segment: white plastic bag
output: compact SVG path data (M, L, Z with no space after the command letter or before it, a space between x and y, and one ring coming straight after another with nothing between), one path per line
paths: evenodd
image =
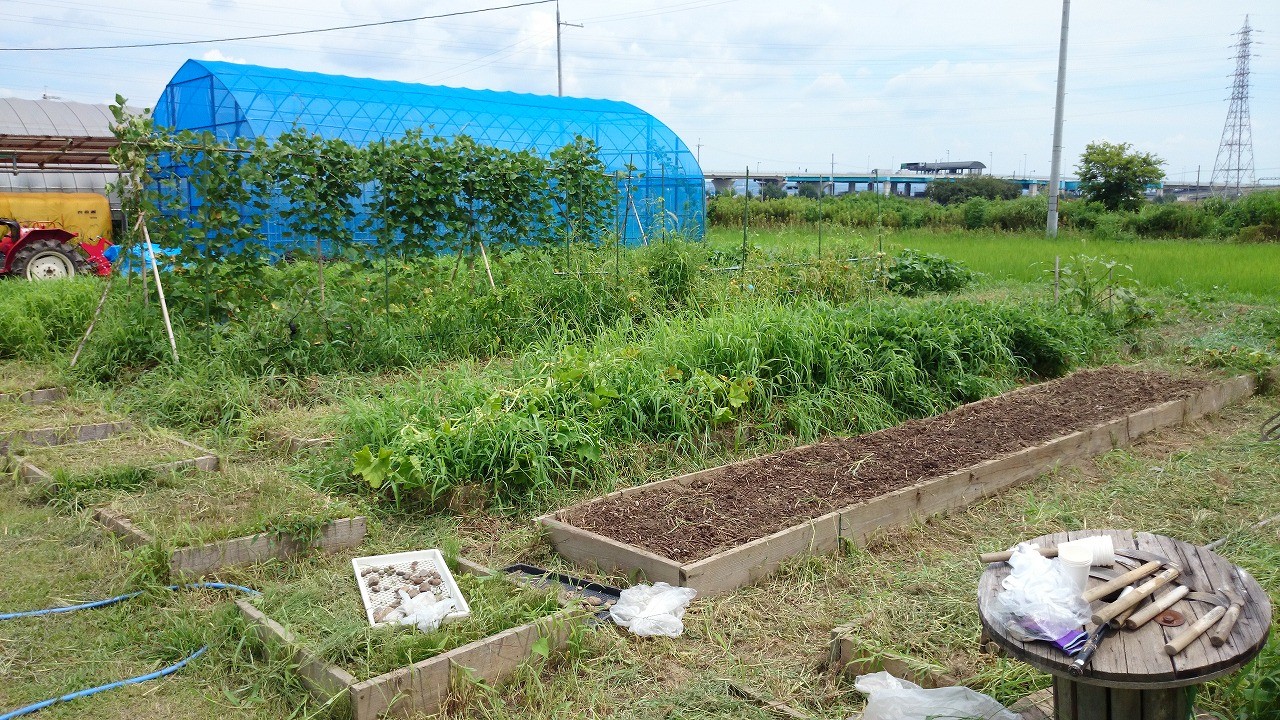
M422 632L427 633L436 630L447 615L456 609L454 601L451 597L437 598L432 592L422 592L411 599L404 590L399 590L401 605L388 619L392 619L399 624L414 625Z
M1019 720L1018 716L1009 711L991 697L964 687L952 687L924 689L915 684L895 677L886 671L856 677L855 689L870 696L861 720L932 720L938 718L979 718L983 720Z
M618 601L610 610L612 621L639 636L655 636L678 637L683 633L682 619L685 609L698 592L690 588L673 587L663 581L652 585L637 585L623 590Z
M996 617L1014 636L1024 640L1043 640L1055 642L1075 633L1090 619L1090 608L1072 579L1060 564L1042 556L1033 545L1022 543L1015 548L1009 562L1013 572L1002 582L1002 591L997 595L994 609Z

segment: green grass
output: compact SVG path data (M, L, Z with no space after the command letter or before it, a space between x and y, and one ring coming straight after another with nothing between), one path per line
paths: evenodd
M19 394L27 391L54 387L63 384L62 373L49 365L44 363L27 362L16 360L0 361L0 394Z
M107 412L97 405L79 400L66 400L45 404L32 404L12 402L0 402L0 436L7 431L21 431L45 428L56 428L77 425L102 423L121 420L120 416Z
M16 442L10 449L11 454L16 455L48 473L63 471L70 475L90 478L94 476L131 468L146 468L166 463L201 457L201 452L180 442L177 435L161 430L136 428L100 441L44 447L26 446Z
M87 489L76 493L75 502L82 507L107 507L129 519L133 524L169 547L180 547L267 532L280 532L305 538L329 521L358 514L351 503L319 493L296 478L288 468L274 461L244 462L232 461L220 472L183 473L159 477L154 486L141 491L135 488L117 489Z
M1082 233L1063 233L1055 241L1036 233L1005 233L986 231L937 232L921 230L878 233L873 229L857 233L846 230L832 233L825 242L830 243L837 238L861 238L864 244L876 248L881 237L886 253L908 248L947 256L997 280L1014 280L1051 286L1055 255L1065 263L1075 254L1111 258L1133 268L1127 272L1144 287L1215 294L1219 297L1238 292L1272 300L1280 297L1280 244L1240 244L1200 241L1149 240L1122 242L1092 238ZM750 231L749 243L766 249L791 248L816 253L817 239L815 230ZM735 249L741 245L741 230L718 228L709 231L709 241L723 249Z

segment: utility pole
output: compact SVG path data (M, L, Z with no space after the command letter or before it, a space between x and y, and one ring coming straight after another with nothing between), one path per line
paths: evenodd
M1064 105L1070 0L1063 0L1062 18L1057 79L1057 89L1054 124L1053 148L1049 186L1048 210L1046 224L1046 233L1049 238L1057 237L1058 223L1059 191L1061 167L1062 143Z
M700 168L701 167L700 156L700 149L702 145L700 137L696 144L696 160Z
M583 24L577 24L562 22L560 12L559 0L556 1L556 38L557 60L557 96L563 96L562 59L561 27L565 26L583 28Z

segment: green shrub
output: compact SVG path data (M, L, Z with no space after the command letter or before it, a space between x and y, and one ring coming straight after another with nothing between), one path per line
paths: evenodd
M924 253L908 248L901 251L881 273L880 279L889 290L908 296L918 295L927 292L951 292L963 288L973 280L973 273L963 265L940 255Z

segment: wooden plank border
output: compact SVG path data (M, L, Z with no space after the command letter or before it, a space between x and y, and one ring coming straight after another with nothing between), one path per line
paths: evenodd
M362 516L333 520L320 528L315 539L308 541L277 533L265 533L215 542L193 547L179 548L172 551L169 564L171 576L186 579L202 576L229 567L259 563L271 559L285 559L311 551L334 552L359 546L367 534L367 519Z
M31 390L19 393L10 393L0 394L0 402L20 402L30 404L48 404L67 399L68 391L65 386L55 387Z
M187 470L195 470L215 472L221 468L220 457L213 451L180 438L173 438L176 442L198 454L194 457L150 466L146 468L162 474ZM52 479L52 474L38 467L20 456L16 456L11 459L10 468L21 479L30 482ZM100 439L107 439L109 436Z
M691 563L680 563L647 550L581 529L560 519L563 510L536 519L557 552L573 562L606 572L643 575L649 580L696 588L703 596L727 592L769 576L786 560L797 555L830 552L843 540L864 546L877 531L909 524L919 518L960 507L1061 466L1078 463L1115 448L1128 446L1136 439L1155 430L1197 419L1250 396L1258 387L1252 376L1240 376L1208 387L1191 396L1162 404L981 463L944 476L928 479L872 499L854 504ZM573 506L576 511L609 498L675 485L688 486L695 478L749 461L743 461L626 489ZM970 405L992 401L986 398Z
M171 550L169 558L169 571L174 578L188 580L230 567L257 563L272 559L286 559L313 550L331 552L358 547L363 541L367 532L367 519L361 516L350 518L342 518L327 523L320 528L314 540L303 540L275 533L264 533ZM155 538L133 524L129 518L108 508L97 508L93 514L93 519L121 541L126 547L134 548L155 543Z
M285 456L290 457L302 454L314 455L334 445L335 440L331 437L316 437L312 438L297 436L283 430L275 429L263 430L261 437L279 452Z
M21 431L17 430L13 431L0 432L0 452L7 452L14 443L45 447L75 443L99 441L132 429L132 423L126 420L97 423L72 425L64 427L50 427Z
M295 668L312 697L322 704L347 704L339 713L355 720L374 720L385 717L409 718L437 713L447 700L456 679L463 677L495 685L511 677L533 655L535 643L546 637L549 649L558 650L565 646L575 627L587 614L579 608L570 607L550 616L476 641L429 659L360 682L344 669L326 662L305 650L296 636L245 600L237 600L236 605L251 630L264 645L269 658L282 660ZM494 574L489 568L458 558L458 571L481 575Z

